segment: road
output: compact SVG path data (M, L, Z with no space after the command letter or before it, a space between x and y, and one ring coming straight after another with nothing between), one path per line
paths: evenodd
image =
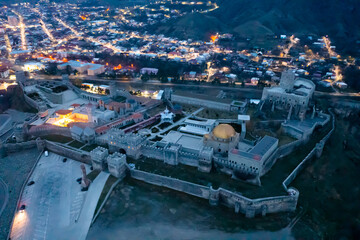
M147 82L143 82L139 79L135 78L129 81L130 80L111 79L107 79L96 77L84 75L78 76L71 76L71 79L78 79L108 83L111 81L115 81L120 84L129 85L156 86L163 88L168 87L174 87L195 88L210 89L223 90L234 91L244 93L252 94L254 98L261 98L262 93L262 89L255 88L241 87L233 87L213 85L203 84L196 84L188 83L184 84L180 83L175 83ZM314 96L324 98L335 98L337 99L348 98L360 100L360 93L344 93L334 92L332 93L315 91ZM61 80L59 76L37 75L33 79L42 80Z

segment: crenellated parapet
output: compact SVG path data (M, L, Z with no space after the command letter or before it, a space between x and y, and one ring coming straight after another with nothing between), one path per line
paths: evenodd
M108 155L108 157L106 159L108 167L108 169L111 175L115 176L113 177L121 178L125 177L126 172L128 168L127 167L126 160L126 156L127 155L116 152L115 153Z
M179 144L168 143L165 147L164 150L164 162L171 165L178 165L179 161L179 153L182 146Z
M198 157L199 164L198 165L198 170L204 172L210 172L212 167L213 155L214 150L210 147L203 147L200 151Z
M141 134L129 133L123 133L125 132L119 129L112 129L109 135L108 143L109 147L109 150L113 152L117 151L121 151L126 154L136 159L140 158L142 145L146 143L146 136L140 135Z
M106 169L106 158L108 157L109 153L108 149L98 146L98 147L91 151L90 154L93 168L98 170L102 170Z

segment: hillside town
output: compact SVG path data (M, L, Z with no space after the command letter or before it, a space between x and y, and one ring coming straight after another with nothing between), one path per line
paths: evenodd
M204 82L234 86L260 86L276 84L279 80L280 74L285 68L294 68L299 76L310 78L320 90L340 92L349 87L343 80L342 69L350 65L356 65L356 60L350 56L343 57L336 53L336 48L327 36L304 36L300 38L285 35L273 36L277 44L274 48L266 49L254 46L243 50L227 48L226 43L233 40L232 34L224 34L214 33L205 41L193 39L179 39L144 31L150 25L186 14L187 8L185 3L172 4L156 2L150 5L129 7L122 9L110 9L103 6L95 7L85 7L74 4L61 4L51 3L32 6L28 4L15 4L0 9L6 18L2 19L1 38L3 62L1 68L1 76L8 78L13 76L13 64L20 66L32 77L41 75L43 77L60 76L64 73L82 79L88 76L110 79L138 79L144 81L152 80L164 82L180 82L187 81ZM193 9L202 8L211 8L214 4L198 2Z

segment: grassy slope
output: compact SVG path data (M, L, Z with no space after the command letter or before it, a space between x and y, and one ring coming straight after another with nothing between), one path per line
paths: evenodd
M299 222L300 226L294 228L295 234L301 236L301 225L309 227L319 234L322 238L329 238L338 239L342 236L347 236L347 239L359 239L352 234L360 234L360 207L359 203L360 195L360 190L359 186L360 180L360 158L359 125L352 125L347 121L337 118L336 125L336 130L326 145L322 157L317 159L298 176L292 185L300 190L299 207L304 209L305 213ZM342 142L345 138L348 142L348 146L344 151Z

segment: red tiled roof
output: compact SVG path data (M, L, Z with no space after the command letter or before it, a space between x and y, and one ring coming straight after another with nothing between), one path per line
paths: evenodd
M125 108L126 107L126 103L122 103L113 101L111 102L105 105L107 105L112 107L116 107Z
M95 130L96 133L98 134L108 130L113 126L115 126L123 122L124 121L131 119L136 119L143 118L143 114L139 113L135 113L130 116L116 120L105 125L97 127Z
M129 117L133 118L131 119L138 119L143 117L144 116L140 113L135 113Z
M59 115L66 115L73 112L71 111L73 110L63 109L59 109L61 110L57 110L55 113Z
M178 52L170 52L167 54L171 55L175 55L180 56L182 54Z

